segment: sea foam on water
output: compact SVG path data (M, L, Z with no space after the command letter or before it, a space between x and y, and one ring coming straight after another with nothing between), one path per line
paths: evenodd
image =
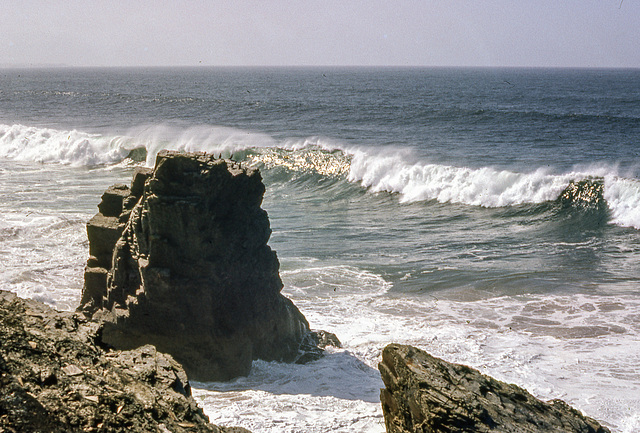
M380 432L384 430L378 394L382 383L376 369L382 347L391 342L411 344L449 361L464 363L503 380L523 386L542 399L561 398L620 433L640 432L639 318L640 184L637 178L638 94L640 75L633 71L453 70L315 71L198 69L153 71L51 71L21 72L30 80L14 80L9 72L0 78L3 101L0 123L0 287L68 310L77 307L87 252L85 226L108 185L130 182L133 164L152 166L160 149L204 151L233 158L260 169L267 188L264 203L273 231L269 245L278 252L285 292L302 311L313 327L336 333L345 346L305 366L256 362L250 375L228 383L198 383L193 393L215 423L247 426L255 432ZM581 185L591 186L604 199L604 208L558 200L568 186L579 200ZM135 150L136 162L126 158Z

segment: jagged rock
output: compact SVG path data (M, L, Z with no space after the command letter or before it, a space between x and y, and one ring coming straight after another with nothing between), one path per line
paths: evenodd
M104 294L106 286L108 273L107 269L97 266L90 266L90 264L94 264L93 259L89 259L84 274L84 282L85 280L81 301L85 305L98 305L102 303L102 298Z
M152 168L142 167L138 167L134 170L133 177L131 187L131 195L135 197L137 201L143 195L144 191L144 187L146 180L150 177L153 172Z
M123 204L123 200L131 194L129 187L122 184L117 184L108 188L103 195L101 202L98 206L99 212L106 217L119 217L122 211Z
M21 299L11 292L0 291L0 431L9 433L50 432L115 432L130 433L163 432L247 432L243 429L218 427L211 424L191 396L189 383L184 371L171 356L160 353L152 346L144 346L132 351L106 351L99 343L99 324L87 321L81 313L57 312L37 301Z
M387 433L436 433L491 432L516 433L609 433L608 429L593 419L586 417L559 399L544 403L519 387L501 382L466 366L446 362L411 346L392 344L384 348L379 368L386 388L381 390L381 399Z
M100 213L92 218L87 224L87 230L90 243L90 255L94 257L97 261L98 266L105 268L110 267L111 257L115 244L120 237L125 226L119 220L119 216L106 216Z
M333 347L340 348L342 347L341 343L336 335L332 333L325 331L321 330L311 331L311 338L314 346L320 348Z
M192 154L164 151L158 154L153 172L142 170L136 172L131 189L134 199L124 198L120 218L127 216L126 226L113 248L106 286L102 296L97 296L89 273L85 274L85 288L80 309L89 316L105 322L102 338L105 343L124 350L151 343L161 351L170 353L182 364L191 378L198 380L225 380L248 373L253 359L293 362L297 359L317 359L321 353L317 346L307 351L310 331L306 319L290 301L279 293L282 288L277 257L267 244L271 232L267 215L260 207L265 189L259 171L245 168L237 163L201 153ZM127 205L135 200L135 206L129 212Z
M130 212L143 194L144 183L151 174L153 170L143 167L137 167L134 171L131 188L121 184L110 186L101 197L101 201L98 205L99 212L87 223L87 234L89 242L89 251L90 255L84 273L84 286L80 305L88 312L95 312L102 304L102 299L106 293L108 272L111 268L114 248L122 233L130 216Z
M300 356L294 361L299 364L302 364L319 359L323 353L323 348L330 347L342 348L341 343L335 334L320 330L314 330L307 334L302 340L300 348Z

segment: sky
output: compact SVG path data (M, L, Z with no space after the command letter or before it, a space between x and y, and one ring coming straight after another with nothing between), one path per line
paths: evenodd
M0 7L0 66L387 66L594 67L640 67L640 1L636 0L366 0L225 0L144 1L140 0L2 0Z

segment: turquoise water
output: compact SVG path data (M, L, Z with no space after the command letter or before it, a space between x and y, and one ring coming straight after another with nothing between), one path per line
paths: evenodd
M214 422L245 425L255 431L383 431L377 392L382 385L375 367L381 348L390 341L414 344L448 360L466 363L504 380L524 386L541 398L562 398L621 432L640 431L640 288L640 142L640 70L449 69L228 69L112 69L2 70L0 80L0 287L70 310L78 303L87 248L83 225L92 216L103 190L112 183L127 182L136 163L152 165L155 153L162 148L210 151L260 168L267 188L264 203L274 229L270 242L280 258L285 290L315 327L337 333L346 347L307 367L255 362L253 375L228 384L198 384L196 394ZM147 161L130 161L129 151L144 146ZM562 200L563 190L579 184L583 194Z

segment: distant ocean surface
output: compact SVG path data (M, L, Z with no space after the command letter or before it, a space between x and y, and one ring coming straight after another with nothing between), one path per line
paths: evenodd
M520 385L542 399L560 398L619 432L640 432L640 70L500 69L390 69L306 68L297 68L101 69L0 70L0 288L68 310L76 308L81 294L83 266L89 254L85 226L109 184L128 183L135 165L152 165L159 149L207 150L260 168L267 188L263 206L268 211L273 232L269 243L279 256L285 293L301 310L314 328L336 333L345 346L306 366L255 361L251 375L228 383L195 383L194 395L215 424L244 426L255 432L384 432L378 389L383 386L376 368L382 348L390 341L415 345L445 360L467 364L501 380Z

